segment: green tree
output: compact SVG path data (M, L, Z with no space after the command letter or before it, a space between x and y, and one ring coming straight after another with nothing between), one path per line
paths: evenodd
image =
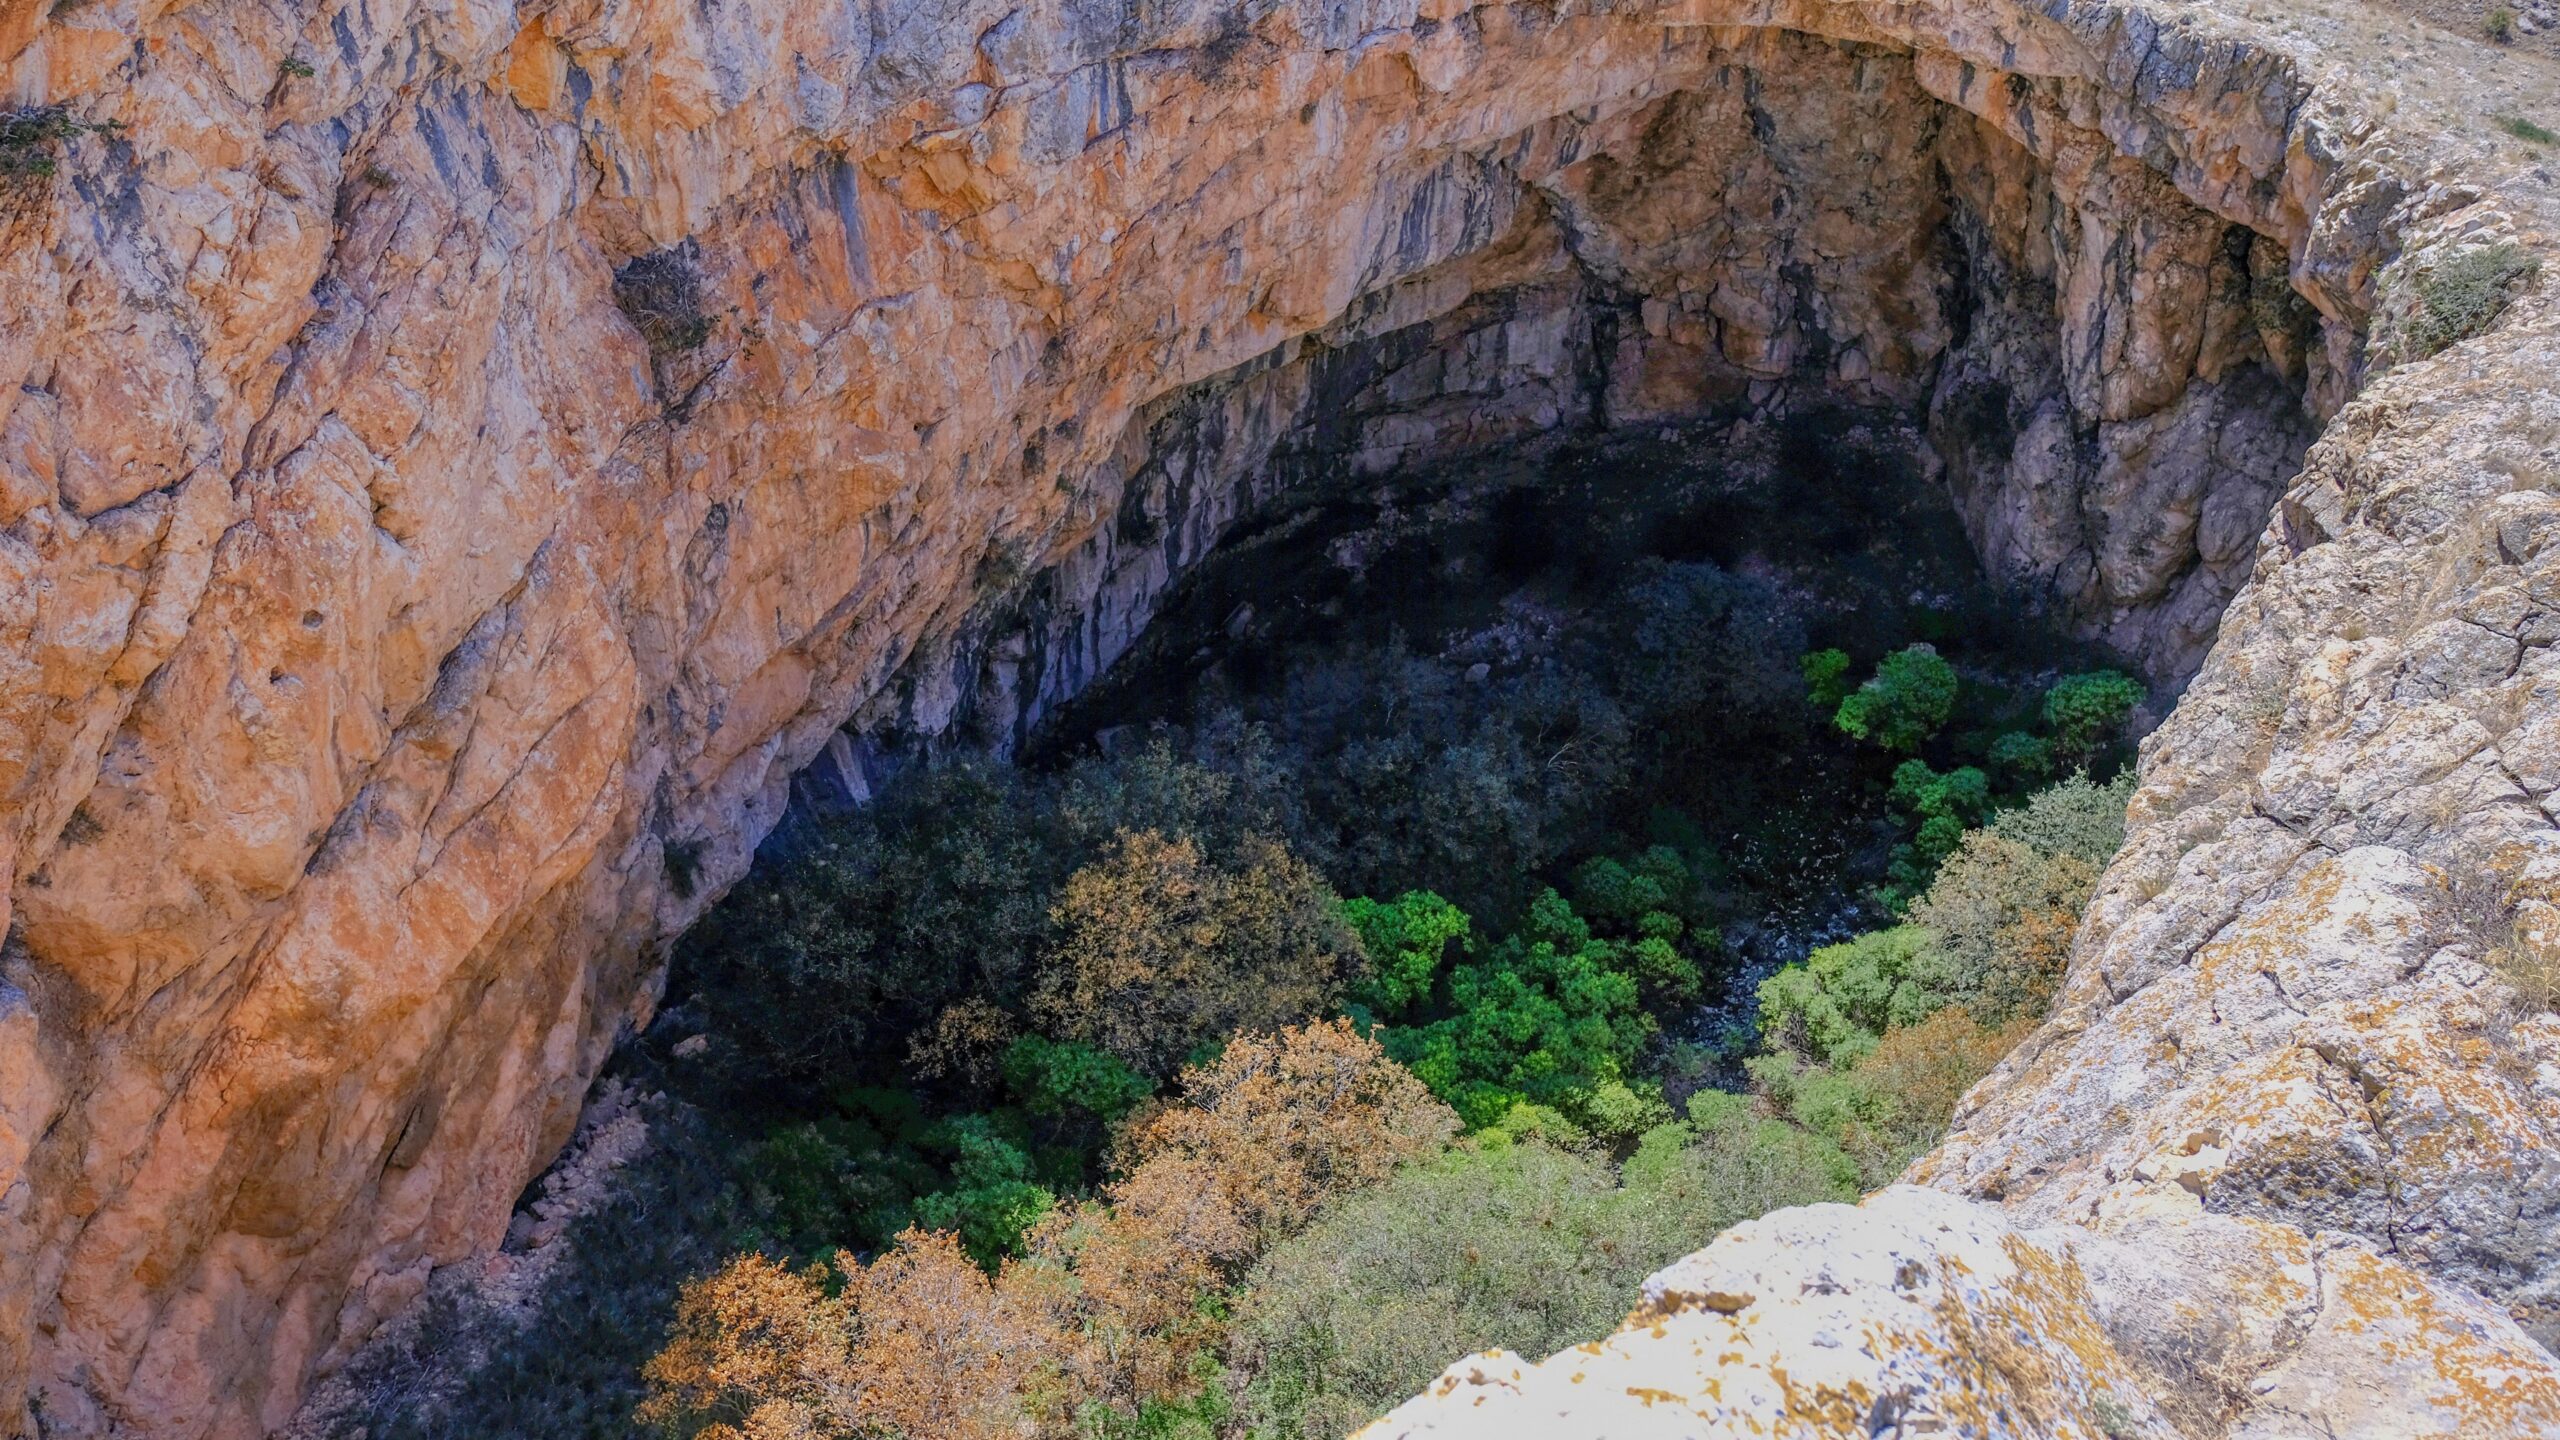
M2113 738L2147 694L2142 684L2117 671L2103 670L2066 676L2048 690L2043 703L2043 717L2052 734L2053 749L2060 758L2074 762L2086 759Z
M2051 774L2054 761L2052 745L2044 738L2022 732L2011 731L2001 734L1992 742L1987 759L2010 783L2023 785L2040 782Z
M1895 770L1890 793L1891 802L1916 824L1907 852L1897 854L1896 880L1907 888L1923 882L1960 843L1968 827L1988 814L1992 804L1988 776L1978 768L1967 766L1940 773L1916 758L1902 762Z
M1359 896L1342 902L1343 918L1359 939L1369 961L1369 974L1351 989L1350 999L1373 1019L1395 1020L1427 1000L1451 956L1473 949L1469 918L1449 901L1428 891L1409 891L1391 901L1382 902Z
M1053 1192L1034 1182L1032 1160L1015 1138L1005 1134L991 1116L971 1115L944 1122L931 1139L932 1147L951 1155L951 1180L945 1188L922 1197L915 1204L916 1223L929 1230L954 1232L972 1259L991 1271L1007 1257L1022 1253L1025 1234L1045 1217L1057 1202Z
M1019 1006L1048 933L1048 892L1072 865L1041 786L1007 769L967 762L914 770L888 786L870 809L828 822L788 850L782 863L741 883L686 937L678 961L722 1040L722 1061L748 1083L797 1082L816 1086L903 1053L906 1039L963 997L985 997L1001 1007Z
M1154 1091L1153 1083L1116 1057L1089 1044L1052 1041L1033 1034L1016 1039L1003 1056L1002 1071L1009 1093L1032 1115L1048 1119L1082 1115L1107 1124L1117 1121Z
M1573 907L1616 947L1612 964L1638 981L1646 1009L1661 1012L1694 1003L1702 987L1701 959L1721 949L1721 934L1711 926L1693 930L1684 915L1697 908L1697 887L1687 863L1669 846L1655 845L1628 862L1602 857L1585 862L1572 874Z
M1853 662L1846 652L1835 647L1806 653L1799 661L1800 671L1805 682L1810 703L1822 711L1835 713L1854 688L1848 681Z
M1929 645L1919 642L1884 658L1871 678L1839 703L1834 722L1842 732L1895 752L1914 752L1949 721L1959 685L1953 667Z
M1574 1112L1602 1081L1620 1078L1655 1030L1641 1005L1638 980L1626 970L1625 948L1598 939L1561 896L1551 889L1541 892L1521 929L1492 948L1485 958L1458 966L1448 978L1448 1014L1424 1024L1385 1030L1386 1048L1475 1128L1497 1123L1514 1104L1526 1101Z
M1805 962L1780 969L1758 987L1760 1027L1770 1045L1821 1062L1848 1063L1869 1052L1891 1025L1916 1022L1927 1014L1930 998L1913 973L1935 941L1929 931L1917 925L1900 925L1815 950Z

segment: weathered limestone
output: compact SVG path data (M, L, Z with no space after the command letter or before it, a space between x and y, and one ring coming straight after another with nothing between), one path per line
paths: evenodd
M999 743L1126 645L1169 576L1274 485L1360 473L1553 424L1848 394L1921 410L1988 555L2171 674L2196 660L2315 416L2347 404L2392 256L2538 225L2476 155L2449 179L2275 43L2169 7L1712 0L1578 4L818 5L605 0L447 6L97 0L0 7L12 91L124 129L62 143L60 176L13 192L0 288L0 923L0 1416L40 1403L49 1434L255 1435L437 1266L491 1249L618 1031L653 1003L659 948L730 879L839 728L972 726ZM2258 950L2198 959L2237 920L2281 952L2318 924L2270 915L2329 855L2419 917L2469 913L2490 876L2523 944L2560 933L2543 812L2552 696L2525 654L2542 652L2537 496L2552 472L2547 301L2501 339L2386 378L2343 412L2296 488L2197 692L2153 746L2135 844L2109 884L2056 1026L1993 1085L1929 1179L2015 1199L2022 1223L2090 1220L2172 1132L2085 1098L2133 1083L2164 1125L2215 1098L2210 1074L2139 1068L2146 983L2246 989ZM2443 1097L2380 1120L2409 1210L2299 1199L2278 1153L2299 1132L2325 1175L2361 1132L2233 1113L2225 1180L2182 1169L2209 1208L2352 1233L2447 1285L2430 1304L2542 1304L2547 1221L2482 1228L2523 1194L2551 1108L2544 1031L2502 1033L2484 950L2447 945L2309 1001L2344 1067L2402 1067ZM698 279L701 344L646 343L614 298L616 270L671 249ZM2320 1038L2270 1013L2213 1052L2277 1078ZM2499 1085L2519 1116L2502 1141L2458 1134L2469 1085ZM2438 1019L2472 1026L2480 1056L2427 1053ZM1345 389L1363 397L1357 432L1329 429Z
M1830 1437L1913 1433L2052 1440L2153 1436L2523 1437L2560 1433L2560 1385L2549 1356L2499 1311L2354 1242L2148 1200L2093 1227L2022 1228L2005 1212L1930 1190L1897 1186L1852 1206L1807 1206L1743 1224L1650 1280L1626 1330L1535 1364L1501 1353L1456 1362L1425 1394L1361 1433L1361 1440L1713 1436ZM2237 1302L2209 1309L2206 1294Z

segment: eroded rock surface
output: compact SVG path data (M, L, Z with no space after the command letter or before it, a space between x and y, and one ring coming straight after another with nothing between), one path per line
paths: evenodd
M1899 1185L1852 1206L1804 1206L1741 1225L1650 1280L1626 1330L1535 1364L1500 1352L1459 1361L1417 1399L1361 1433L1361 1440L1437 1437L1838 1437L1908 1433L2052 1440L2154 1435L2400 1437L2560 1434L2560 1384L2549 1355L2498 1309L2350 1240L2211 1214L2154 1198L2127 1206L2091 1226L2022 1227L2010 1213L1931 1190Z
M2548 1031L2505 1025L2485 943L2419 943L2197 1049L2258 1078L2236 1091L2144 1048L2203 1004L2367 912L2416 927L2496 910L2529 945L2560 935L2544 797L2553 738L2537 519L2553 469L2548 312L2536 297L2502 337L2384 379L2345 410L2258 543L2315 423L2356 396L2388 264L2533 228L2493 161L2380 127L2288 45L2195 12L2069 3L1180 4L1142 9L970 0L872 7L625 0L450 5L29 3L0 7L14 91L121 128L48 145L61 173L10 182L0 278L0 894L9 974L0 1016L0 1415L40 1406L47 1434L256 1435L440 1266L490 1251L618 1031L651 1007L663 944L739 872L808 762L890 728L1003 742L1127 646L1172 575L1275 486L1334 483L1564 423L1783 409L1825 395L1903 406L1923 421L1988 557L2169 677L2193 667L2232 591L2258 567L2194 695L2152 748L2135 841L2104 896L2056 1026L1991 1087L1928 1179L2010 1199L2021 1223L2086 1222L2127 1184L2177 1185L2250 1224L2332 1229L2498 1304L2543 1305L2547 1227L2523 1200L2552 1110ZM2390 1108L2312 1124L2243 1099L2386 1075ZM2394 1199L2319 1198L2356 1143ZM2268 910L2362 888L2331 921ZM2492 1091L2510 1108L2475 1136L2463 1108Z

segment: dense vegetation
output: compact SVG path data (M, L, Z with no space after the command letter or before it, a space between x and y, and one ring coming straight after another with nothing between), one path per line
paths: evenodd
M1763 536L1750 558L1704 552L1658 524L1630 535L1546 513L1494 524L1424 564L1379 564L1339 594L1306 579L1334 531L1302 526L1262 559L1294 599L1239 598L1203 581L1030 767L919 758L856 812L802 818L688 939L651 1064L712 1125L700 1143L729 1174L672 1267L693 1273L646 1377L641 1422L672 1436L1333 1436L1354 1428L1476 1348L1544 1352L1612 1326L1642 1276L1744 1217L1889 1181L2041 1013L2096 875L2119 841L2124 789L2085 778L2119 767L2138 684L1987 619L1997 606L1907 555L1840 554L1838 534ZM591 1433L613 1433L641 1387L627 1377L593 1385ZM1204 672L1181 608L1223 641ZM1389 603L1366 591L1420 572L1438 579Z

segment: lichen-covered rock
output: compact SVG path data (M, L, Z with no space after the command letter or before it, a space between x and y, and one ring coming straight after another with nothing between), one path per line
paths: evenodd
M2536 289L2500 335L2363 385L2365 322L2445 245L2541 240L2520 166L2411 99L2385 129L2339 47L2173 4L1636 0L1588 5L912 3L98 1L0 6L11 92L112 129L52 142L0 195L0 920L0 1429L40 1404L49 1434L255 1435L439 1266L489 1252L618 1032L648 1014L665 942L742 869L814 758L858 789L864 744L890 728L1003 743L1126 646L1171 578L1277 485L1342 480L1574 419L1893 402L1921 421L1987 555L2171 678L2194 666L2232 590L2258 567L2194 693L2152 747L2134 842L2101 901L2057 1025L1988 1090L1930 1178L2065 1220L2174 1162L2212 1208L2355 1234L2505 1304L2545 1303L2533 1144L2549 1108L2544 1032L2503 1025L2490 930L2537 954L2560 942L2548 814L2549 304ZM2277 938L2331 922L2278 915L2321 859L2370 848L2347 878L2373 916L2495 915L2376 996L2331 992L2300 1026L2263 1008L2220 1046L2252 1081L2230 1096L2143 1059L2151 981L2256 994L2246 945L2205 975L2196 956L2236 922ZM2294 1152L2274 1101L2343 1076L2403 1087ZM2394 1177L2384 1211L2318 1189L2369 1171ZM2507 73L2483 58L2459 100L2469 131ZM2305 415L2339 416L2256 543L2310 429ZM2520 1107L2478 1137L2463 1118L2483 1094ZM2177 1155L2189 1116L2231 1137Z
M2027 1229L2003 1209L1901 1185L1853 1206L1807 1206L1746 1223L1647 1281L1641 1303L1620 1332L1536 1363L1501 1351L1457 1361L1423 1394L1360 1433L1360 1440L1690 1437L1844 1437L1912 1433L2046 1440L2140 1436L2530 1437L2560 1435L2560 1382L2548 1355L2497 1309L2347 1239L2309 1239L2289 1227L2210 1215L2152 1196L2117 1207L2098 1226Z

